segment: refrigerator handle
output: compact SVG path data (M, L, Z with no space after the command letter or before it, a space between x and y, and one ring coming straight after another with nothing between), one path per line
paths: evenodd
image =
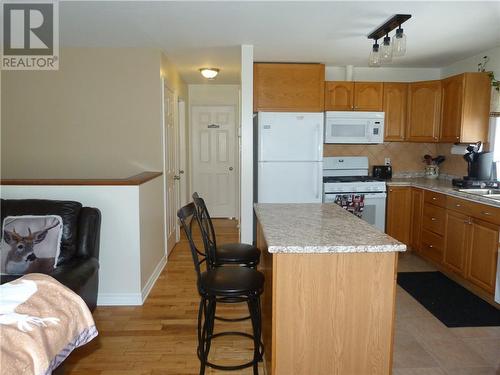
M319 169L321 168L321 163L317 163L318 165L317 169L316 167L315 186L315 198L318 199L319 199L319 189L321 182Z
M317 142L316 143L318 146L318 153L316 161L317 160L322 160L322 154L321 156L322 151L322 147L321 130L321 125L319 124L317 124L316 129L316 138Z

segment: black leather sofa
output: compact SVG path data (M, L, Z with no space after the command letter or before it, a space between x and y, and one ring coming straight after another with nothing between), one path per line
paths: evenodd
M60 215L63 220L63 231L61 241L61 247L58 265L50 275L82 297L92 312L95 308L97 301L99 258L99 249L101 214L97 208L83 207L81 203L73 201L64 201L33 199L7 200L1 199L0 211L2 224L5 217L9 216L32 215ZM1 283L9 282L19 277L12 275L1 275Z

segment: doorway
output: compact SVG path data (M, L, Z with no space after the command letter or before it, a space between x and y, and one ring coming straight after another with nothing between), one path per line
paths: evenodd
M164 164L165 220L165 230L167 257L179 239L179 228L176 213L179 207L179 183L180 175L176 173L179 169L178 145L179 133L179 118L176 113L177 101L176 95L169 88L165 80L163 82L163 105L164 143Z
M233 218L237 216L236 195L238 168L235 137L236 127L234 106L193 106L191 110L191 123L192 187L192 191L197 191L205 200L212 217L227 218Z

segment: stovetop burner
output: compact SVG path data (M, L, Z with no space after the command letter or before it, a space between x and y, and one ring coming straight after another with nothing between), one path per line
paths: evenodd
M326 183L335 183L350 182L366 182L383 181L383 180L370 176L324 176L323 178L323 182Z

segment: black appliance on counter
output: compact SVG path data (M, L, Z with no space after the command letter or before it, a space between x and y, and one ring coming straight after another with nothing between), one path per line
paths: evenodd
M496 188L499 186L499 182L493 179L493 152L478 152L481 148L481 142L476 143L478 144L467 146L467 153L463 156L468 164L468 175L463 177L463 179L452 179L452 186L463 188Z
M372 173L372 177L385 180L393 178L392 177L392 166L388 165L380 165L378 166L373 166Z

